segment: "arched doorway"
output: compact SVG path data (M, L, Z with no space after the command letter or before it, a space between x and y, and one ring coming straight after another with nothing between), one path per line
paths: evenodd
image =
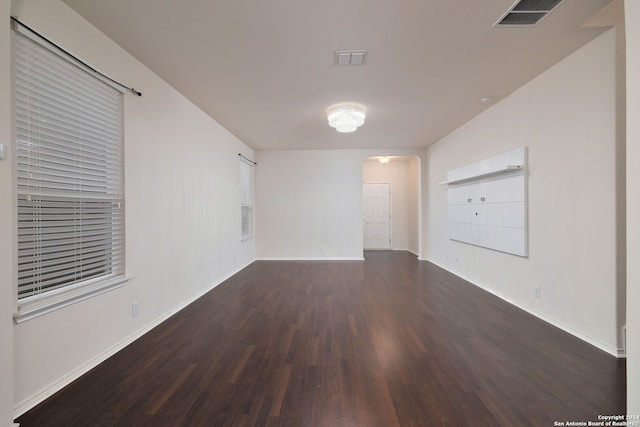
M363 165L363 250L389 249L394 250L407 250L419 256L421 251L420 225L421 199L421 182L420 159L416 156L372 156L364 158ZM388 232L386 228L385 218L388 224Z

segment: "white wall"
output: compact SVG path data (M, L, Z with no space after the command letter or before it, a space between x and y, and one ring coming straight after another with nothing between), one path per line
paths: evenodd
M640 223L638 219L640 215L640 61L640 3L636 0L625 0L626 46L627 122L627 275L627 414L640 414Z
M410 228L408 239L408 250L413 253L419 256L420 252L421 226L420 218L421 214L420 195L422 186L420 176L420 159L416 157L411 157L408 162L408 190L409 196L408 217L408 221Z
M362 259L362 158L352 152L333 150L317 151L257 151L257 165L255 169L256 195L256 257L261 258L301 258Z
M393 250L409 250L409 236L413 234L417 235L418 231L417 222L417 215L413 215L410 211L411 204L414 200L417 194L411 193L411 184L409 181L411 177L411 172L409 159L399 158L394 158L387 164L382 164L375 160L367 160L363 162L363 183L387 183L391 184L391 240ZM410 222L410 217L416 222Z
M621 344L618 340L616 326L621 315L616 309L616 105L615 30L610 30L551 68L428 149L428 200L427 259L435 262L613 354L617 353ZM522 146L529 146L529 258L523 258L448 240L447 235L447 190L437 182L445 180L447 171ZM533 298L533 286L541 286L541 298Z
M292 150L288 151L256 151L258 165L255 169L256 191L256 257L262 259L363 259L362 206L363 161L366 157L379 154L373 150L315 150L301 151ZM384 154L392 155L424 157L426 150L392 150ZM426 175L423 170L419 179L424 179ZM424 204L425 197L420 198Z
M142 98L125 94L125 150L127 273L134 276L126 286L13 327L15 356L14 371L14 401L16 414L21 413L138 336L143 332L254 260L254 241L240 242L239 152L251 158L254 153L250 149L60 1L28 0L14 4L19 19L107 74L143 91ZM3 196L12 192L12 180L3 179L0 188ZM2 238L2 262L12 256ZM130 304L139 301L140 315L132 317ZM0 164L0 173L8 177L8 162ZM5 48L3 64L10 58Z
M12 179L12 167L10 159L0 160L0 227L0 396L0 426L12 426L13 414L13 336L12 313L15 306L12 302L14 297L13 278L14 271L13 258L13 224L11 220L13 216L13 190L11 185ZM0 0L0 22L6 23L0 29L0 95L0 143L8 147L7 158L12 155L12 122L10 64L10 32L8 23L10 18L10 0Z

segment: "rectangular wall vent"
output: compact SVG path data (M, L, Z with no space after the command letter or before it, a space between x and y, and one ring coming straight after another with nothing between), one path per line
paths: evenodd
M335 51L335 65L362 65L365 63L367 52L366 50L354 50L350 51Z
M542 19L557 7L563 0L519 0L502 16L494 26L534 26Z

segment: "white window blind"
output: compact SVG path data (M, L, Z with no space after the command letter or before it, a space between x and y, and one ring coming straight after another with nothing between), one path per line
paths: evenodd
M63 56L19 33L15 33L15 80L18 237L18 311L31 306L53 305L92 292L124 276L124 204L122 126L123 114L122 93L80 68Z
M240 163L241 203L241 236L242 240L246 240L254 236L253 217L253 165L241 158Z

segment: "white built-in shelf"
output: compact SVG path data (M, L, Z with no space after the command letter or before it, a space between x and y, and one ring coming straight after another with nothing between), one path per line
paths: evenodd
M439 185L447 185L461 183L467 181L475 180L492 176L502 174L519 170L523 170L523 165L508 165L504 167L496 170L487 171L469 176L466 176L446 181L440 182Z

